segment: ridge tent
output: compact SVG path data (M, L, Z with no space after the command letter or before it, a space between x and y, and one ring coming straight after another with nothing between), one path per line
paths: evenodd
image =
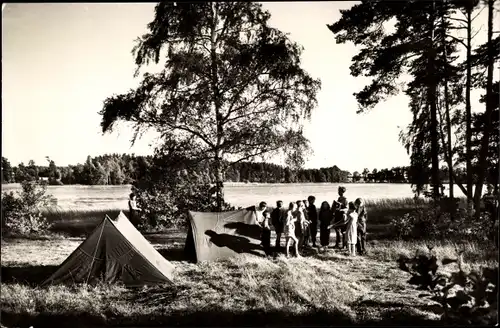
M171 283L174 266L159 253L132 224L121 211L116 219L112 220L106 215L102 222L98 225L85 241L76 249L42 285L72 282L76 283L85 282L91 283L100 278L107 282L121 281L128 287L133 287L165 283Z
M208 261L212 261L236 256L243 253L261 256L266 256L261 246L260 236L262 229L257 223L256 218L255 206L245 209L227 212L193 212L189 211L189 224L185 247L185 251L190 260L197 262Z

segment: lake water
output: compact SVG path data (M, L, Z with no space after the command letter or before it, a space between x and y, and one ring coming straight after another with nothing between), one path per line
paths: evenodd
M318 205L325 200L331 202L338 197L337 189L340 184L322 183L300 184L229 184L225 184L225 198L231 205L244 207L257 204L261 201L265 201L270 205L274 205L277 200L282 200L286 204L291 201L295 201L299 199L305 199L310 195L316 196ZM66 186L48 186L48 192L58 199L58 206L63 209L127 209L128 196L131 190L130 185L112 186L93 186L70 185ZM359 197L368 200L392 198L404 198L413 196L410 184L370 183L351 183L343 185L347 188L346 196L349 200ZM20 184L4 184L1 191L20 190ZM457 189L454 194L458 196L462 193Z

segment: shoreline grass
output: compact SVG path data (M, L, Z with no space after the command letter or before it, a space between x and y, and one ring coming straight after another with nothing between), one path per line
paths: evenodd
M116 217L121 210L128 216L128 210L114 208L100 209L63 209L55 207L42 210L44 217L53 225L49 233L74 237L83 236L91 232L100 221L107 215L111 217ZM415 209L427 206L430 202L424 199L405 198L395 199L369 200L365 202L369 212L368 225L369 232L376 238L383 238L387 233L387 226L393 216L401 216ZM270 205L269 210L274 209Z

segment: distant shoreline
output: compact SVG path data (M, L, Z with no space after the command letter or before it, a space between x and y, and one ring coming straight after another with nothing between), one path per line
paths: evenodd
M406 184L410 185L410 182L296 182L292 183L278 182L224 182L224 186L244 186L249 185L256 186L263 185L261 186L274 185L284 185L288 186L295 185L335 185L350 184L348 185L357 184L369 185L372 184ZM92 185L78 184L66 184L62 185L46 185L49 187L67 187L71 186L80 187L123 187L127 186L130 187L133 185L129 184L114 185L110 184L96 184ZM2 187L19 187L22 185L19 183L8 183L6 184L2 184ZM448 183L442 183L446 185Z

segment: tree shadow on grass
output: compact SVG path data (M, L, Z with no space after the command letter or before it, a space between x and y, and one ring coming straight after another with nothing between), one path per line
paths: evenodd
M326 311L320 310L304 314L294 314L289 312L253 310L242 312L233 312L214 308L209 310L181 311L173 311L168 313L140 315L125 317L117 316L111 313L103 315L91 315L87 313L53 314L42 313L38 315L27 314L21 315L2 311L2 324L9 326L32 326L36 327L63 326L81 327L96 326L140 326L144 327L175 326L224 326L239 327L262 326L353 326L380 325L414 325L437 326L438 322L417 316L407 311L400 311L384 313L381 320L361 322L354 322L350 316L340 311Z
M400 309L383 311L382 315L380 320L367 322L364 324L371 326L380 325L380 324L388 326L430 326L439 327L446 326L444 323L438 320L433 320L420 316L416 315L412 313L409 307Z
M373 307L380 308L398 308L398 307L403 309L408 307L408 305L401 302L382 302L374 300L365 300L358 303L358 305L363 306ZM423 311L430 312L439 315L443 314L443 308L439 304L435 303L436 304L416 305L412 307Z
M58 266L54 266L35 266L13 267L1 267L1 283L21 283L26 284L30 286L38 286L57 270Z
M442 309L437 304L419 305L411 305L401 302L391 301L364 300L356 303L355 307L359 310L364 309L371 309L371 312L375 311L380 314L381 321L376 322L383 322L387 325L392 326L406 325L410 324L413 326L441 326L444 324L436 320L432 320L415 314L413 310L417 309L423 311L430 312L439 315L443 313Z

